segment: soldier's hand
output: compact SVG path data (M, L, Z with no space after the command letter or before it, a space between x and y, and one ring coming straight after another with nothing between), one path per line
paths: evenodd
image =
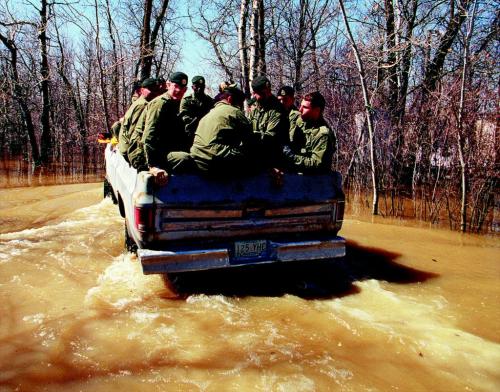
M150 167L149 172L154 176L155 182L157 185L162 186L166 185L168 182L168 173L164 170L157 167Z
M282 187L284 183L284 178L283 180L284 174L284 172L277 168L271 168L270 171L271 181L273 186L278 187Z
M295 154L292 151L290 147L291 146L286 145L284 146L283 147L282 152L284 157L290 160L293 159Z

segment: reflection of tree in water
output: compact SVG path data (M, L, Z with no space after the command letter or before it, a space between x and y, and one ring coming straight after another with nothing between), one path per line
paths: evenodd
M100 159L95 163L90 165L84 166L82 161L76 158L72 161L52 163L47 165L35 166L28 161L20 158L21 159L5 159L1 160L0 169L0 186L5 187L32 186L58 185L63 184L94 182L101 182L104 177L104 165Z

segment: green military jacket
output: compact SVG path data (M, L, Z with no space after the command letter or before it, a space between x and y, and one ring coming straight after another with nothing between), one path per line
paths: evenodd
M336 144L335 137L324 119L321 119L314 123L306 122L299 117L291 127L290 132L290 146L293 153L288 159L288 166L296 171L308 173L315 172L323 172L331 170L333 154L336 148Z
M254 138L251 124L245 115L243 111L223 101L219 101L215 106L207 115L202 118L196 131L190 153L199 169L206 171L216 171L222 175L232 172L249 171L249 159L252 153L253 140Z
M253 131L260 140L262 154L264 159L269 162L265 164L272 164L279 151L281 151L281 146L288 142L289 121L288 116L281 104L275 96L272 96L263 104L258 103L256 107L250 112L249 117L253 127Z
M118 147L121 154L128 160L127 151L129 147L130 139L131 136L143 111L144 111L148 103L145 98L141 96L133 102L123 117L122 126L121 125L118 141L119 139Z
M185 130L188 135L192 138L193 137L199 122L201 118L207 114L213 106L213 99L207 95L203 93L203 94L185 96L181 101L180 106L179 113L185 126Z
M144 120L144 128L141 141L143 148L146 163L148 167L166 167L166 157L169 152L174 151L183 151L188 152L191 144L187 135L185 132L183 123L179 115L179 106L180 102L172 99L167 92L152 100L147 107Z
M144 110L141 115L133 132L130 138L127 154L130 164L139 171L148 169L143 147L142 140L147 110Z
M118 140L122 122L119 120L113 123L111 127L111 131L112 137L114 137Z
M289 112L288 116L290 125L291 128L294 125L298 118L300 118L300 113L298 109L294 106L293 106Z

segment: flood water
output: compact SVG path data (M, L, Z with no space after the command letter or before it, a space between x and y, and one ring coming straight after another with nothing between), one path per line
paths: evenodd
M158 275L143 276L140 264L132 254L123 252L123 222L110 199L102 200L102 184L72 184L0 190L0 391L398 391L500 391L500 242L498 236L465 235L449 231L367 221L366 217L348 216L340 233L348 240L348 256L341 262L230 271L220 274L197 274L180 281L180 293L171 292L169 282Z

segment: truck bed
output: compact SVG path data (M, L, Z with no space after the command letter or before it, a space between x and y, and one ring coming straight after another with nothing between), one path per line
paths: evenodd
M321 259L344 256L345 250L345 241L336 235L342 226L344 200L340 174L336 172L322 175L285 174L282 185L277 186L268 172L239 178L210 178L200 175L171 175L166 186L158 187L149 173L144 172L136 173L116 150L108 148L106 152L106 177L112 187L126 221L127 233L139 248L137 253L142 264L144 273L160 273L231 267L249 264Z

